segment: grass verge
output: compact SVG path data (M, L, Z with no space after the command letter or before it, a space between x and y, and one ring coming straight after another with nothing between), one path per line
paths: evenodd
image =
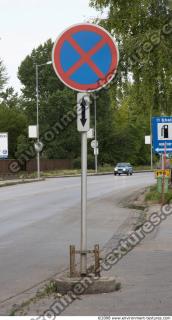
M47 177L66 176L70 175L75 176L81 174L81 169L62 169L60 170L52 170L41 172L41 177L45 178ZM16 175L15 178L16 179L32 179L37 178L37 172L30 173L22 172L22 171ZM113 166L106 164L103 166L99 166L98 169L98 173L113 173L114 169L114 166ZM150 170L150 166L136 166L135 168L134 166L134 171L141 170ZM93 169L88 169L88 173L95 173L95 170Z
M57 292L57 288L56 284L52 279L50 282L46 284L42 290L37 292L35 296L14 307L12 309L9 315L10 316L16 316L16 314L22 316L20 315L24 316L26 311L26 309L28 309L31 304L35 304L36 303L42 299L48 297L53 294L54 294L58 297L62 297L60 296L62 295Z
M154 186L149 187L149 188L146 194L145 195L145 200L146 202L161 203L162 195L157 191L157 187L156 185ZM170 186L168 191L169 192L165 193L164 198L165 203L168 203L171 199L172 201L172 186Z

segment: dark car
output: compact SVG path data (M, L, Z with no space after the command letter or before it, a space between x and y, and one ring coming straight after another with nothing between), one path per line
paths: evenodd
M121 174L132 175L133 173L133 169L130 163L118 163L114 169L114 175L118 175L116 174L121 175Z

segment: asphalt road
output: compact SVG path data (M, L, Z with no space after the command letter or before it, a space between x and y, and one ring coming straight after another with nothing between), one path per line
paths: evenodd
M28 288L65 269L68 265L69 255L68 257L69 244L76 244L79 248L80 236L80 178L60 178L58 179L49 179L42 182L26 184L2 188L0 190L0 298L0 302L23 291ZM153 173L137 174L131 176L101 176L88 178L88 245L90 249L96 242L102 246L106 243L120 226L128 217L130 213L129 210L118 207L118 203L121 199L137 190L154 182Z

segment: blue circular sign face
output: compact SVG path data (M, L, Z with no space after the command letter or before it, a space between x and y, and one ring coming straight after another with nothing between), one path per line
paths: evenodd
M117 68L119 57L118 48L112 36L103 28L92 24L80 24L71 27L62 33L59 38L55 42L52 55L53 65L57 75L65 85L77 91L95 91L100 89L111 81L115 75Z

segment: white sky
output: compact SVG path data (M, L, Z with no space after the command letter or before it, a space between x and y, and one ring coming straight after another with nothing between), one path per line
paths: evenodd
M35 48L50 38L54 41L63 30L73 24L80 23L88 21L88 19L96 17L100 15L94 9L89 7L89 0L0 0L0 57L3 61L6 67L9 78L8 86L13 86L16 91L19 91L20 87L20 83L17 77L17 69L23 59Z

